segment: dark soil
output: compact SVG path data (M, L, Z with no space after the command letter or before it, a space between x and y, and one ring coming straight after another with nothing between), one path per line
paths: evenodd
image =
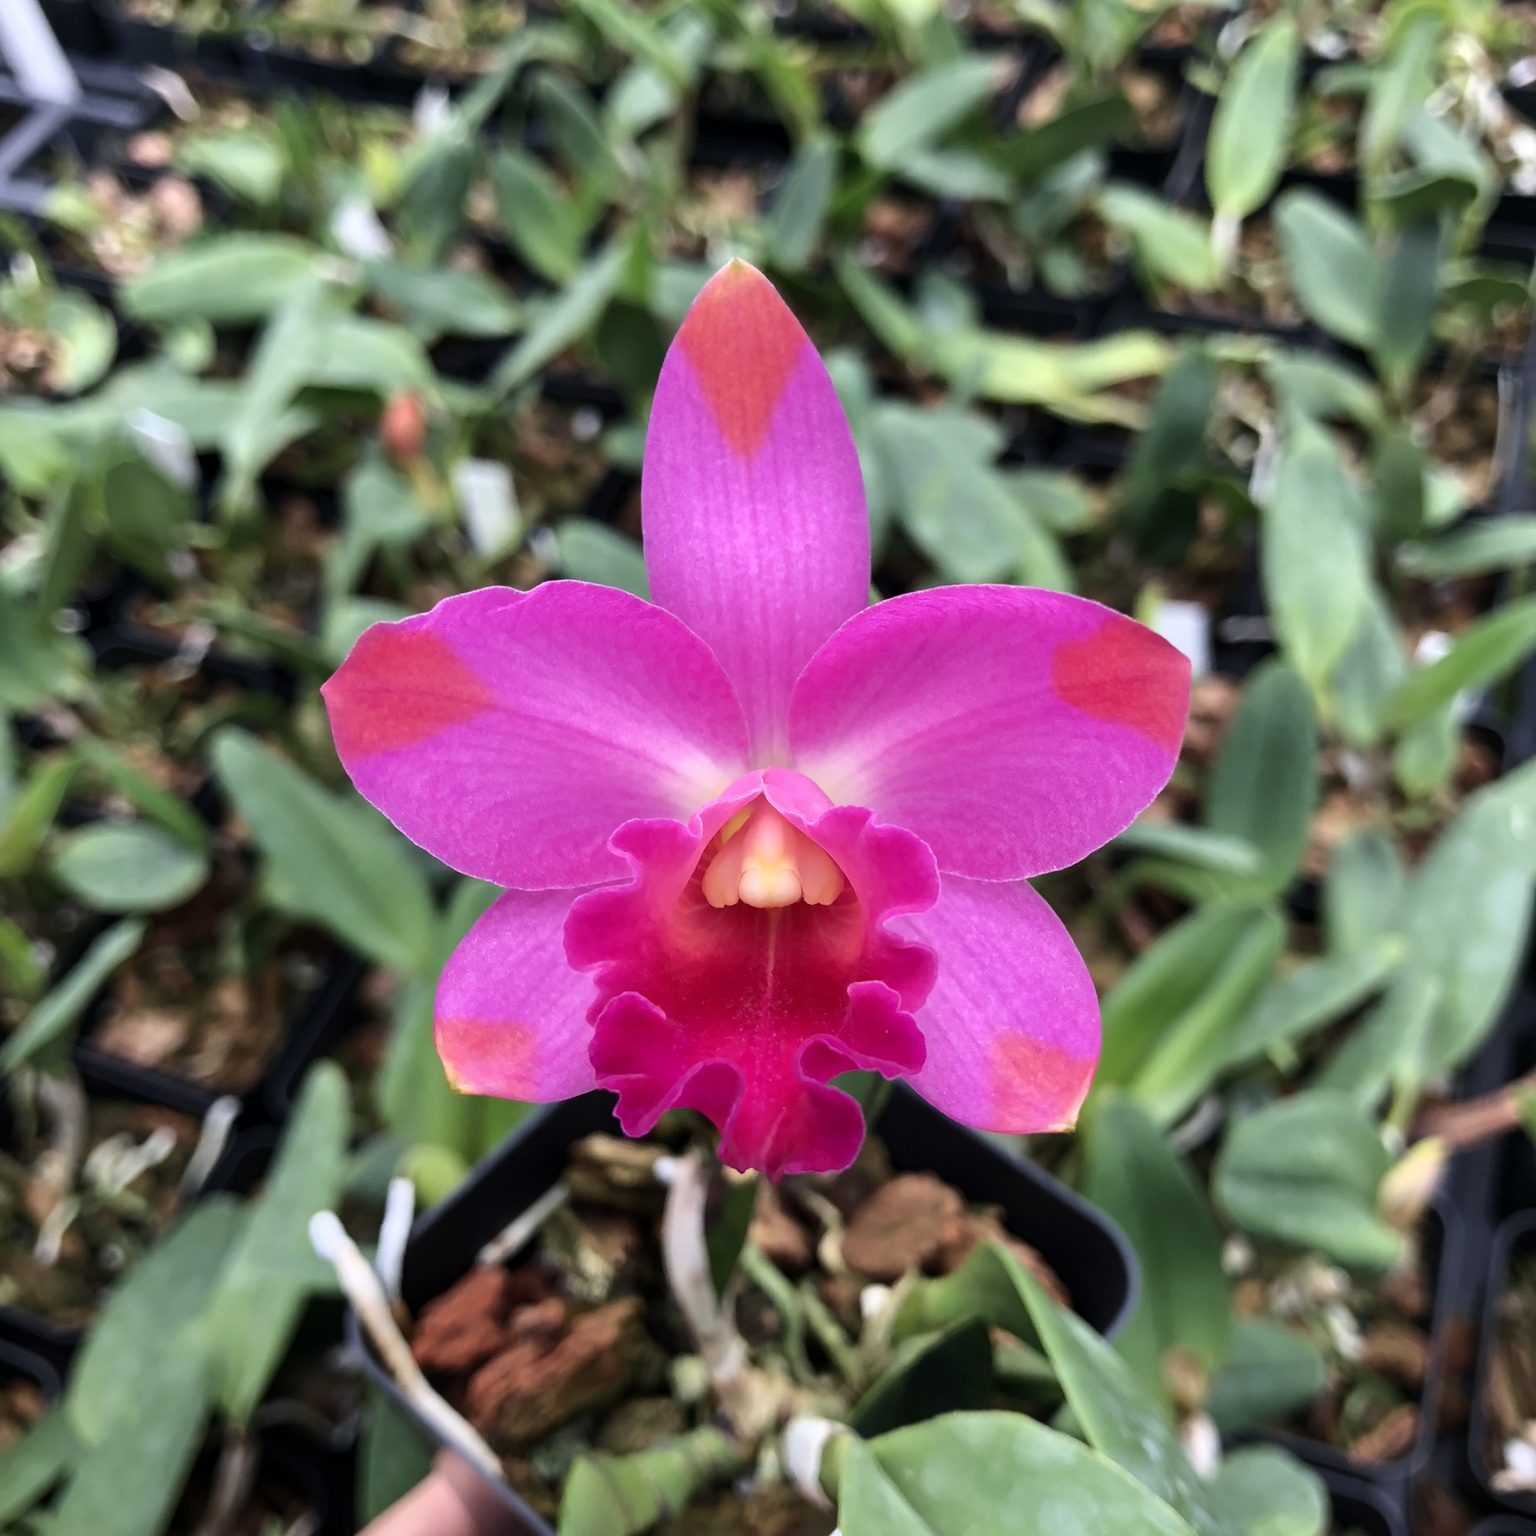
M64 1192L45 1180L50 1161L38 1132L19 1123L0 1157L0 1304L20 1308L67 1327L89 1322L102 1296L124 1269L166 1228L177 1210L179 1182L198 1140L199 1125L190 1117L149 1105L107 1100L90 1102L80 1165ZM163 1159L120 1185L121 1160L158 1133L169 1133L170 1147ZM63 1201L78 1202L78 1209L63 1230L55 1262L45 1262L36 1251L39 1235Z

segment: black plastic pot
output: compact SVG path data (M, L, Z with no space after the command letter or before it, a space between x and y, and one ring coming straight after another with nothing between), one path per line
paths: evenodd
M1113 1334L1133 1310L1140 1284L1135 1258L1125 1238L1109 1219L1045 1173L979 1135L957 1125L903 1087L891 1094L877 1127L896 1169L929 1171L959 1190L968 1201L1000 1207L1008 1230L1033 1245L1061 1279L1081 1317L1101 1333ZM527 1121L442 1204L426 1214L414 1228L404 1258L401 1296L412 1313L448 1289L474 1265L479 1249L564 1175L572 1143L591 1133L620 1134L608 1094L594 1093L553 1106ZM445 1444L439 1432L414 1410L365 1339L355 1314L348 1318L349 1334L369 1373L433 1443ZM554 1536L547 1525L499 1478L486 1478L503 1504L525 1524L531 1536Z
M1298 1433L1285 1430L1268 1430L1263 1437L1287 1449L1318 1470L1387 1486L1403 1486L1428 1465L1437 1441L1437 1421L1448 1336L1447 1324L1454 1309L1463 1254L1462 1221L1451 1201L1442 1196L1427 1213L1427 1268L1433 1280L1429 1331L1429 1362L1419 1406L1417 1430L1413 1444L1404 1456L1389 1461L1368 1461Z
M1328 1491L1332 1512L1331 1532L1350 1532L1362 1536L1408 1536L1408 1527L1401 1500L1392 1498L1380 1489L1366 1482L1325 1471L1322 1476Z
M364 962L341 950L335 956L324 980L304 1005L290 1027L280 1051L267 1070L258 1089L262 1109L277 1125L285 1122L292 1109L305 1073L313 1063L330 1052L349 1030L356 1020L355 1003L358 988L369 969Z
M1536 1493L1501 1493L1493 1487L1494 1468L1488 1454L1493 1432L1488 1405L1488 1397L1499 1334L1499 1306L1513 1259L1536 1253L1536 1210L1529 1209L1501 1224L1494 1236L1488 1270L1480 1342L1468 1436L1468 1458L1474 1477L1486 1496L1500 1508L1536 1518Z
M0 1378L22 1378L34 1383L49 1401L56 1399L62 1390L62 1375L48 1359L20 1343L0 1337Z

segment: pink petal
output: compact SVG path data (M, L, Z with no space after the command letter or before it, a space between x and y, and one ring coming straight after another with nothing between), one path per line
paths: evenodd
M846 1167L864 1134L861 1112L829 1079L855 1067L889 1076L913 1072L923 1063L923 1041L911 1017L932 984L933 958L926 948L897 937L888 923L931 902L938 888L930 854L911 833L876 824L862 808L825 806L824 797L785 769L747 776L688 825L662 821L631 822L614 839L634 871L631 882L590 892L574 904L566 931L567 957L595 979L592 1054L598 1085L619 1094L618 1116L629 1134L645 1134L668 1109L685 1106L704 1112L721 1129L720 1155L733 1166L761 1168L770 1175ZM716 909L702 897L701 872L717 832L761 795L835 859L849 886L831 906L793 905L768 912L745 904Z
M796 685L791 712L793 763L836 801L871 806L882 819L907 827L930 844L941 870L977 878L1011 880L1072 864L1124 829L1163 787L1176 761L1188 706L1189 666L1185 657L1150 630L1098 604L1057 593L993 585L923 591L881 603L850 620L812 659Z
M547 1102L577 1095L595 1086L588 1052L592 1032L586 1016L595 995L591 978L574 971L566 961L562 931L573 900L580 891L506 892L482 915L450 958L439 981L434 1036L448 1078L460 1091L532 1102Z
M1075 1122L1100 1054L1100 1013L1091 977L1065 928L1044 899L1025 882L976 881L945 874L938 903L924 913L901 920L897 926L928 944L940 959L937 979L917 1018L927 1046L926 1060L911 1084L946 1115L988 1131L1020 1133L1067 1129Z
M427 614L369 628L324 689L337 751L359 791L410 837L453 868L503 886L533 889L587 885L623 874L624 864L606 845L615 828L633 817L689 816L740 773L745 764L746 726L730 683L705 645L674 617L622 591L575 582L552 582L526 593L494 587L447 599Z
M858 458L840 403L814 347L766 277L738 260L719 272L700 293L669 350L657 387L645 449L643 481L644 543L652 594L710 644L735 683L751 725L754 762L782 761L788 704L795 678L817 648L843 621L867 605L870 573L869 529Z

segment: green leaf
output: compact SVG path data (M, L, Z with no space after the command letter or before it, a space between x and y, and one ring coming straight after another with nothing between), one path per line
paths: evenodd
M188 135L179 139L176 156L178 166L189 175L210 179L237 197L263 208L277 203L290 167L277 135L255 129L235 128Z
M420 341L398 325L334 310L320 321L320 346L310 359L300 382L306 385L371 393L381 398L408 388L428 398L436 398L438 388L432 366Z
M1098 210L1104 218L1131 242L1139 269L1157 284L1167 284L1193 293L1209 292L1221 284L1221 267L1214 250L1208 222L1142 189L1112 182L1098 196Z
M501 227L513 249L527 265L554 284L570 282L580 265L584 227L570 196L537 157L514 145L498 149L490 164Z
M768 261L778 270L797 273L807 267L820 243L836 182L840 157L835 141L823 135L814 136L799 146L769 212L766 232Z
M1439 660L1412 673L1393 696L1387 711L1388 724L1400 727L1419 721L1452 702L1460 692L1488 687L1509 673L1536 649L1536 595L1512 601L1477 620L1461 632L1451 649Z
M683 1510L699 1490L737 1474L745 1466L742 1450L720 1430L706 1425L636 1454L619 1457L579 1455L572 1466L561 1499L558 1527L559 1536L638 1536L667 1516Z
M144 1255L112 1292L76 1359L63 1405L73 1429L94 1460L100 1450L123 1437L136 1422L158 1418L162 1391L174 1391L182 1380L196 1382L204 1409L209 1401L207 1362L200 1349L203 1311L240 1227L243 1212L233 1197L215 1196L200 1201L161 1242Z
M38 851L56 819L79 768L79 760L71 754L44 759L36 765L23 786L9 795L7 802L0 810L0 878L12 878L26 873L31 867ZM7 721L3 729L11 729Z
M980 1317L959 1321L940 1332L910 1340L896 1349L886 1370L861 1398L849 1422L856 1432L867 1438L947 1413L986 1407L993 1390L992 1346L987 1325Z
M1148 1394L1112 1346L1075 1315L1050 1299L1012 1253L998 1246L995 1251L1014 1284L1062 1386L1067 1404L1089 1443L1181 1515L1200 1536L1223 1536L1222 1528L1213 1511L1207 1487L1194 1472L1159 1404Z
M1488 1035L1518 972L1532 907L1532 881L1536 876L1536 765L1528 764L1472 796L1428 852L1413 882L1407 934L1410 978L1435 980L1441 990L1416 1080L1422 1081L1459 1066Z
M1191 1536L1191 1526L1108 1458L1018 1413L985 1412L949 1415L893 1432L867 1444L851 1437L841 1446L837 1499L839 1528L844 1536L964 1536L1006 1528L1010 1536L1066 1536L1067 1532L1135 1532L1137 1536Z
M1410 375L1429 342L1439 295L1441 234L1439 222L1427 218L1404 226L1389 254L1378 303L1373 352L1376 363L1384 374L1401 384Z
M118 332L112 314L86 293L71 289L60 289L49 295L45 313L45 325L55 342L56 360L50 372L51 381L61 394L75 394L88 389L100 380L111 366L117 354Z
M881 407L877 419L876 447L894 487L898 516L907 533L947 579L964 583L1006 580L1022 558L1027 517L1017 497L990 463L996 448L967 429L970 419L953 410L930 410L891 401Z
M981 331L931 337L933 367L952 382L974 392L978 397L1001 403L1040 404L1072 420L1134 422L1140 415L1129 403L1103 394L1115 386L1160 375L1173 355L1167 340L1150 332L1127 330L1093 341L1069 344L1043 341L1030 337Z
M594 327L618 291L629 256L628 242L620 237L589 261L559 293L535 312L519 342L500 360L487 385L491 402L500 402L534 376L559 354L586 336Z
M1418 1081L1431 1023L1442 1003L1442 986L1437 977L1406 966L1385 996L1359 1020L1329 1057L1314 1072L1311 1083L1315 1088L1342 1093L1363 1110L1375 1110L1394 1083L1410 1086Z
M631 539L604 524L588 519L571 517L554 528L560 570L570 578L618 588L644 598L649 596L648 576L641 548Z
M1503 571L1536 564L1536 514L1513 514L1469 524L1430 541L1404 544L1396 551L1397 562L1408 574L1425 579L1445 579Z
M191 525L197 521L198 510L192 488L176 484L135 454L109 465L102 480L102 509L109 542L125 559L157 577L168 572L168 557L175 551L187 549Z
M339 1065L323 1060L309 1069L275 1161L213 1290L202 1325L203 1348L213 1362L218 1400L224 1412L238 1424L248 1425L287 1350L305 1302L315 1291L329 1288L330 1276L316 1259L309 1242L309 1220L320 1211L334 1208L343 1191L350 1127L348 1084Z
M1279 949L1278 919L1263 909L1215 905L1197 910L1166 929L1135 961L1103 1001L1103 1045L1097 1080L1103 1085L1127 1086L1155 1062L1160 1053L1187 1031L1221 1033L1240 1012L1272 971L1256 966L1248 986L1227 985L1221 974L1228 960L1249 950Z
M0 581L0 656L4 656L4 666L0 668L0 711L28 712L56 699L74 697L80 690L80 679L90 653L79 638L51 628L51 618Z
M713 1214L705 1237L711 1280L717 1295L724 1295L737 1268L747 1237L758 1195L759 1181L756 1173L749 1173L728 1183L725 1196L717 1213Z
M380 964L405 973L420 970L430 959L434 923L430 894L418 864L405 844L383 819L356 798L343 798L327 791L289 761L249 734L228 726L213 737L211 756L214 771L263 855L268 891L275 905L301 919L317 923Z
M66 1474L77 1456L78 1448L66 1416L55 1407L48 1412L0 1455L0 1529L25 1531L28 1527L11 1525L38 1504Z
M1341 954L1368 951L1384 937L1402 932L1407 874L1396 840L1384 828L1360 828L1341 841L1332 853L1323 889L1323 923L1330 951Z
M1276 913L1266 909L1238 909L1232 916L1239 920L1230 949L1204 958L1204 971L1196 978L1193 998L1176 1014L1137 1020L1142 1028L1155 1030L1155 1041L1127 1088L1160 1125L1169 1125L1189 1111L1225 1068L1229 1034L1273 971L1284 946L1283 925ZM1116 1009L1115 1026L1120 1028L1126 1012Z
M1394 746L1392 761L1393 776L1409 800L1426 799L1446 784L1454 770L1463 735L1454 703L1447 703L1407 727Z
M1397 624L1380 590L1373 585L1368 590L1364 613L1354 636L1337 663L1329 681L1335 723L1341 736L1351 745L1371 749L1381 741L1387 705L1408 674L1408 663L1402 649Z
M1260 363L1276 395L1284 418L1311 417L1326 421L1337 420L1352 423L1374 432L1384 427L1384 409L1378 386L1356 368L1321 354L1277 348L1266 351Z
M1320 1477L1287 1452L1270 1445L1243 1448L1224 1460L1213 1481L1210 1494L1218 1512L1234 1536L1321 1536L1328 1529L1330 1509L1328 1493Z
M393 1008L389 1047L372 1091L381 1116L400 1139L415 1147L434 1147L451 1156L461 1170L489 1150L528 1110L528 1106L458 1093L450 1087L434 1044L434 1002L439 974L447 959L499 892L480 881L460 880L428 936L433 950L424 968L400 990Z
M1267 663L1251 675L1213 768L1205 794L1205 821L1211 831L1242 840L1259 851L1265 867L1262 889L1277 891L1287 884L1298 869L1306 847L1317 796L1316 758L1318 743L1316 716L1306 688L1297 673L1278 662Z
M126 313L143 323L163 326L180 325L199 320L216 324L239 325L262 321L279 309L313 273L319 252L306 242L283 234L228 234L216 236L184 249L161 253L143 273L122 282L117 293Z
M1364 1269L1388 1269L1402 1254L1402 1237L1376 1216L1377 1190L1392 1162L1374 1121L1343 1095L1311 1090L1273 1103L1234 1121L1216 1161L1213 1184L1215 1198L1233 1222L1251 1234L1323 1254L1346 1266Z
M1021 183L1036 182L1085 150L1107 145L1129 133L1135 126L1135 113L1126 97L1118 91L1065 104L1046 121L1022 131L1012 130L996 146L997 155L1010 174Z
M417 338L430 345L445 334L482 338L501 338L515 333L521 321L521 307L506 288L487 273L459 269L417 270L397 262L377 261L369 264L365 273L371 292L383 307L395 313Z
M1358 149L1363 169L1369 174L1385 169L1388 158L1402 136L1410 118L1425 104L1434 88L1436 54L1446 27L1445 15L1437 5L1417 5L1392 11L1391 42L1385 56L1371 67Z
M1277 199L1274 216L1276 231L1295 295L1304 313L1334 335L1361 348L1371 348L1377 336L1381 298L1386 286L1382 267L1362 227L1334 203L1311 190L1292 189Z
M1300 1332L1268 1318L1238 1318L1234 1324L1231 1352L1215 1381L1206 1407L1223 1436L1240 1436L1283 1420L1312 1401L1327 1385L1328 1368L1319 1350Z
M971 56L928 65L913 73L863 115L855 138L860 154L872 165L883 170L900 172L905 158L932 145L974 111L994 93L998 80L997 64L989 58Z
M1207 1381L1221 1365L1229 1348L1231 1324L1227 1284L1222 1266L1221 1239L1212 1221L1204 1192L1145 1111L1121 1094L1110 1093L1097 1102L1088 1124L1084 1193L1121 1225L1140 1261L1142 1288L1135 1313L1116 1339L1116 1346L1149 1390L1166 1400L1170 1395L1171 1368L1183 1374L1186 1361L1196 1364Z
M1305 962L1274 981L1235 1027L1229 1041L1228 1064L1236 1066L1282 1046L1290 1047L1310 1033L1355 1011L1383 988L1404 958L1404 944L1395 936L1381 936L1359 948Z
M74 750L84 763L107 779L116 791L128 800L146 817L170 832L189 849L206 852L212 840L209 824L181 796L166 788L135 767L131 761L106 743L84 736L74 743Z
M1278 639L1285 654L1318 698L1324 697L1329 676L1349 646L1365 615L1371 583L1361 495L1345 468L1335 442L1316 426L1303 422L1289 434L1279 460L1273 490L1262 509L1261 555L1264 590Z
M222 494L226 505L243 506L249 499L258 476L276 447L271 425L293 401L300 390L324 364L330 339L327 322L332 312L333 294L320 279L307 279L289 289L280 308L263 331L251 357L236 406L223 428L220 444L225 460L225 490Z
M116 914L159 911L178 906L202 887L209 875L208 857L158 827L142 823L97 822L62 834L54 840L49 868L53 878L74 898L93 910Z
M1289 15L1275 16L1247 41L1224 85L1213 114L1205 161L1206 186L1216 212L1228 220L1242 219L1262 205L1273 191L1284 168L1291 140L1300 52L1297 24Z
M141 1412L120 1422L112 1436L83 1456L49 1518L49 1529L61 1532L90 1532L92 1536L160 1536L170 1521L201 1446L210 1414L206 1374L199 1360L181 1360L177 1371L140 1375L134 1385L145 1393Z
M1262 874L1263 864L1259 851L1246 840L1185 823L1142 818L1115 839L1115 846L1125 851L1157 858L1177 860L1215 874L1253 877Z
M1206 436L1214 408L1219 378L1218 366L1207 351L1196 346L1181 353L1164 375L1144 430L1137 435L1120 488L1120 514L1140 551L1151 556L1182 560L1199 529L1199 498L1190 482L1191 471L1204 464Z
M0 1073L9 1072L30 1060L74 1029L92 1001L118 967L137 950L147 929L142 919L124 919L96 938L68 973L31 1009L20 1028L0 1045Z
M370 1523L427 1477L431 1469L432 1454L414 1423L377 1387L370 1388L358 1450L356 1512L360 1523Z
M480 160L480 148L464 123L450 119L435 135L414 141L406 155L404 184L395 200L394 223L407 261L422 267L442 267L465 227L467 205Z

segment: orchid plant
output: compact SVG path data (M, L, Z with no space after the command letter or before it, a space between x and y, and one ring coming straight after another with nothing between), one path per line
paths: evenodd
M1058 593L994 585L926 590L869 606L869 533L857 449L816 349L769 281L736 261L712 277L689 311L663 365L646 440L642 489L645 551L655 603L575 580L454 595L426 614L368 628L324 690L337 749L358 790L412 839L454 868L506 888L447 963L437 995L436 1041L450 1079L463 1091L541 1102L607 1088L629 1135L644 1135L667 1110L694 1108L718 1126L723 1161L770 1175L838 1170L854 1159L865 1129L858 1103L831 1080L855 1068L903 1079L952 1118L996 1133L1070 1128L1094 1075L1100 1014L1087 967L1029 877L1073 863L1125 828L1169 779L1181 740L1190 689L1186 658L1152 631L1095 603Z

